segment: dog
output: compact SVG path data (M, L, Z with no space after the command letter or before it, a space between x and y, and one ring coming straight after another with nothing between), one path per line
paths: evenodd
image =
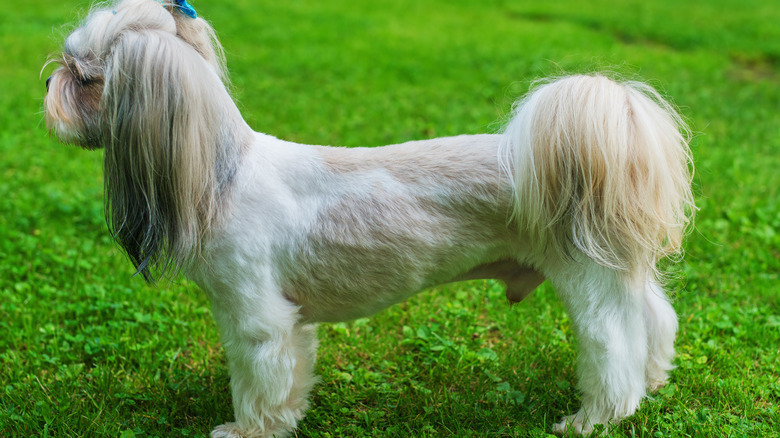
M678 318L663 290L658 261L679 254L694 213L690 132L676 110L650 86L592 74L560 77L538 83L516 103L501 133L439 138L373 148L343 148L296 144L251 130L229 94L224 54L212 28L185 1L121 0L92 10L84 22L67 37L55 71L47 81L45 116L50 132L63 142L103 150L107 224L113 236L140 273L149 283L183 273L207 292L228 359L235 422L216 426L211 437L279 437L291 435L308 407L307 397L315 383L316 324L369 316L434 285L470 279L503 280L509 303L519 302L549 278L564 304L579 340L578 375L582 409L552 426L555 433L589 434L596 424L613 424L636 412L644 395L668 382Z

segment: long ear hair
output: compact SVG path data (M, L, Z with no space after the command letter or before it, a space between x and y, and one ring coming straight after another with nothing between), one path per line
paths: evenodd
M229 185L235 170L238 157L235 129L243 122L223 84L219 60L205 58L202 50L169 31L130 27L116 38L106 64L105 83L101 107L105 117L105 181L107 222L114 237L125 250L141 275L149 282L174 275L198 255L202 238L216 218L219 198ZM206 56L216 56L212 50Z

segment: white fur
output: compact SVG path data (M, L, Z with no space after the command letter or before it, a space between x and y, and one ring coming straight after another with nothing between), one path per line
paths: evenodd
M690 159L683 125L678 115L655 91L641 84L616 82L598 75L562 78L542 85L518 103L504 133L434 139L376 148L336 148L295 144L250 130L226 91L222 51L209 25L152 0L122 0L107 9L96 9L67 40L60 67L54 72L45 102L48 126L60 139L91 148L105 147L106 198L111 231L147 281L182 270L208 293L230 365L235 422L215 427L212 437L280 437L290 435L308 407L308 394L315 383L316 323L368 316L436 284L476 278L495 278L506 282L509 302L520 301L546 278L553 282L570 315L580 342L578 373L583 407L552 428L557 432L589 433L595 424L613 423L635 412L648 387L654 389L668 381L677 317L656 280L656 261L677 250L694 208L690 191Z

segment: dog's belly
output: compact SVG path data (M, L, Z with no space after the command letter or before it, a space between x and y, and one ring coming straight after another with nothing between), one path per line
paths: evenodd
M349 272L338 270L343 274L336 278L326 274L314 274L306 279L289 282L285 288L285 296L300 307L301 316L309 322L338 322L368 316L399 302L420 291L434 286L447 283L480 279L494 279L502 281L506 287L506 296L511 304L521 301L536 289L545 279L541 274L531 268L519 264L513 260L508 259L500 261L480 264L456 275L451 274L457 268L444 266L426 273L420 266L413 267L402 261L395 260L400 269L393 269L381 264L371 266L367 263L356 267Z
M453 279L453 282L458 281L481 279L494 279L502 281L505 285L506 289L506 296L511 304L521 301L534 291L546 279L542 274L530 267L523 266L512 260L503 260L495 262L481 265L468 272Z

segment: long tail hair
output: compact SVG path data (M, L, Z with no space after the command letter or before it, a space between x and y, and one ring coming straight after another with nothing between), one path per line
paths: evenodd
M576 248L601 265L629 272L656 272L655 263L661 258L681 251L682 238L692 219L695 208L691 187L693 166L688 143L690 134L682 118L653 88L638 82L619 83L603 76L576 75L559 79L538 86L514 106L511 120L505 128L501 153L505 169L514 183L515 197L514 218L540 249L566 255Z
M83 27L71 34L76 48L90 47L104 62L104 86L99 107L105 124L99 144L105 147L105 182L107 223L115 239L124 249L142 276L148 281L175 274L198 255L203 236L217 216L219 201L237 167L238 143L234 137L242 120L226 89L224 61L221 48L211 27L204 20L186 17L168 5L149 0L124 0L107 9L92 11Z

